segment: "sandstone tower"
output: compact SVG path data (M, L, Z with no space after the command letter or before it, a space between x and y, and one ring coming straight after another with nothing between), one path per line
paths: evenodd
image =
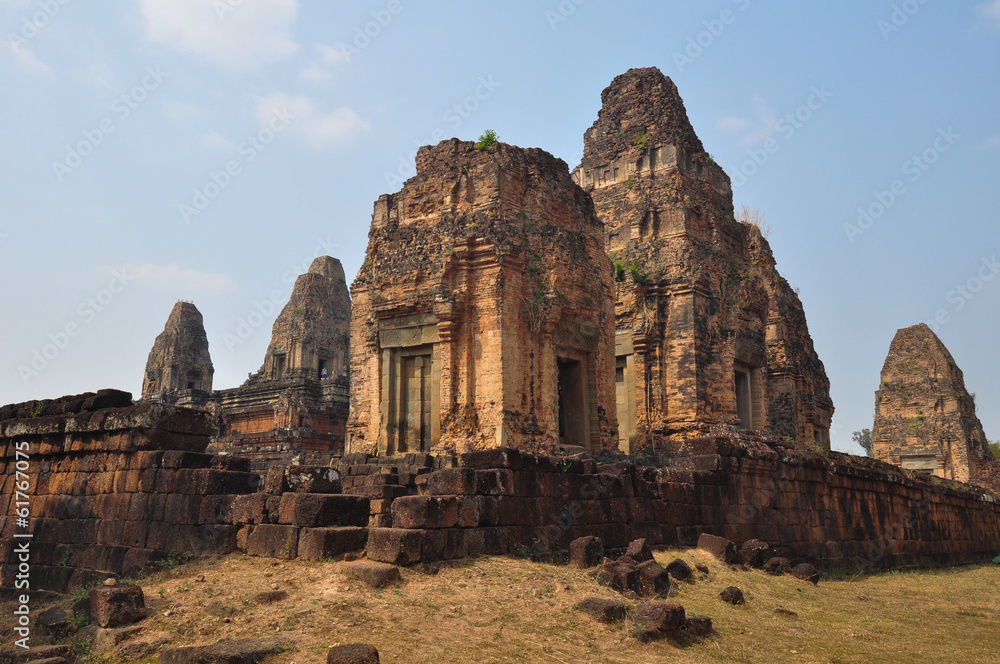
M211 392L214 370L209 351L209 346L201 313L192 302L178 301L172 309L162 333L158 335L148 356L143 382L142 397L147 400L157 400L182 404L201 399Z
M343 267L338 259L327 256L315 258L307 273L298 277L290 299L273 324L272 337L261 372L267 379L276 380L291 377L312 375L316 378L347 376L349 372L347 348L350 334L351 304Z
M981 470L985 463L993 459L981 424L975 413L975 401L966 389L962 372L945 346L925 323L898 330L891 344L881 375L881 385L876 394L876 412L872 439L875 458L910 469L931 473L949 479L967 481Z
M625 452L683 453L685 439L705 434L713 425L727 424L746 429L768 429L798 445L829 449L829 430L833 409L824 368L813 348L798 298L776 271L768 243L756 226L735 221L730 179L705 151L690 123L675 84L655 68L634 69L616 78L602 94L603 106L594 125L586 132L584 158L572 177L592 195L597 213L605 225L607 249L614 263L616 327L616 385L620 448Z
M418 151L416 176L405 183L401 193L380 197L375 206L365 262L351 288L354 304L351 341L351 396L350 451L386 454L421 452L459 452L504 446L530 451L552 451L559 445L595 452L616 447L613 375L614 317L611 296L611 264L604 250L603 229L588 195L572 182L566 164L543 151L496 144L481 151L472 143L453 139Z
M216 392L213 396L221 434L213 444L213 450L233 452L252 458L255 468L262 468L272 461L299 457L311 462L327 463L331 455L343 455L349 399L348 349L351 317L351 304L342 264L335 258L325 256L315 259L307 272L297 278L289 301L275 320L263 366L240 387Z

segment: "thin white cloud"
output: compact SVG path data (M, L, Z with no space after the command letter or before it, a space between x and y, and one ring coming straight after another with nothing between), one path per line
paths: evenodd
M347 56L343 49L321 44L316 44L314 48L320 59L323 64L328 66L332 66L349 63Z
M726 116L717 118L717 128L721 131L729 133L737 133L745 130L751 126L750 121L744 118L736 116Z
M236 149L236 145L230 141L226 139L216 131L212 131L205 134L202 138L202 145L207 148L232 151Z
M977 147L981 150L996 150L1000 149L1000 135L995 135L990 137L978 146Z
M327 69L348 63L348 58L342 49L322 44L316 44L313 49L318 60L311 62L309 66L300 71L299 76L300 80L315 84L322 84L332 79L332 73Z
M333 75L316 63L314 63L300 71L299 76L300 80L310 83L321 84L330 80Z
M128 284L135 284L174 291L180 296L186 294L224 295L235 292L237 288L237 281L229 275L216 273L208 273L190 268L183 268L176 264L157 265L150 263L128 264L118 267L103 266L97 269L102 277L112 277L116 274L122 275Z
M977 5L976 9L984 16L993 21L997 27L1000 27L1000 0L991 0L991 1L983 4Z
M165 104L164 111L164 116L169 120L177 124L185 124L197 119L205 117L207 113L204 109L188 104L174 100L170 100Z
M299 48L290 35L291 27L297 17L298 0L248 0L234 6L226 2L202 0L138 0L146 25L146 34L150 40L165 44L181 53L200 57L226 68L237 70L250 70L285 59L295 53Z
M326 113L322 112L312 98L305 96L294 96L283 93L276 93L264 98L258 98L255 113L255 117L262 126L266 126L275 118L286 112L292 116L289 126L284 131L301 139L315 149L327 148L347 141L370 130L370 125L349 107L338 108Z
M18 45L8 42L8 49L11 55L17 64L23 71L37 76L48 77L54 76L50 67L35 56L33 52L23 45Z
M748 148L761 143L774 136L777 131L778 123L777 113L773 108L769 107L762 97L755 95L752 99L755 120L748 121L751 128L740 140L740 148Z

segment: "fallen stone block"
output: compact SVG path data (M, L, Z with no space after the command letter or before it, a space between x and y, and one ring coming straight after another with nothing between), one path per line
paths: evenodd
M345 565L343 570L350 577L357 578L373 588L381 588L387 585L401 581L401 576L399 568L393 565L377 562L357 561Z
M757 539L745 541L740 548L740 556L743 564L755 568L761 568L767 560L772 557L772 552L769 544Z
M57 638L66 636L72 631L73 615L72 611L64 607L56 605L38 614L35 619L35 626L40 632Z
M670 575L670 576L679 581L685 581L693 577L693 571L689 564L682 559L676 559L668 564L665 569Z
M680 604L661 602L654 602L639 605L636 609L636 621L643 627L663 632L673 633L684 624L686 618L684 609Z
M636 567L639 577L639 582L641 589L641 595L647 597L674 597L679 591L678 585L671 577L667 570L653 560L647 560Z
M575 608L591 616L600 622L609 624L624 619L628 613L630 605L623 601L603 599L601 598L586 598L577 604Z
M718 559L728 564L738 563L739 559L735 544L729 540L724 538L706 533L702 533L699 537L697 547L710 553Z
M634 566L620 560L602 564L592 574L599 583L621 593L630 592L641 593L641 588L638 571Z
M286 651L290 645L287 641L277 638L245 638L218 642L211 645L170 648L161 652L159 660L160 664L256 664L271 655Z
M75 662L75 652L72 645L67 644L63 645L58 645L40 646L28 649L18 649L0 652L0 664L25 664L32 661L59 658L69 662Z
M729 586L720 593L720 597L723 601L733 605L741 605L745 604L745 598L741 589L734 586Z
M684 624L681 629L682 633L689 636L698 637L707 637L715 634L711 618L707 616L697 615L687 617Z
M625 555L633 559L638 564L642 563L649 560L653 560L653 555L651 550L648 546L644 538L632 541L627 548Z
M105 586L91 589L89 594L91 619L98 625L106 628L136 622L145 618L146 613L142 589L138 586L123 586Z
M791 573L792 569L791 561L789 559L782 557L773 557L764 564L764 570L769 574L777 576L785 574Z
M368 644L348 644L333 647L328 651L327 660L327 664L379 664L380 660L378 651L375 647Z
M796 578L809 582L814 585L817 585L820 579L820 574L811 564L803 563L792 568L790 574Z
M604 557L604 548L602 539L592 536L578 538L572 541L570 545L570 565L576 567L584 569L597 566L601 563Z

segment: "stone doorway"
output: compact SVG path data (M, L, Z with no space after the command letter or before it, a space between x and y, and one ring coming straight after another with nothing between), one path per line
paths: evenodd
M386 454L426 453L430 451L433 443L433 350L431 346L424 346L394 349L389 352L387 405Z
M738 370L735 371L735 386L737 413L741 428L746 429L753 429L750 372Z
M559 435L561 444L585 447L590 447L587 434L589 415L587 404L584 366L581 360L557 356L559 413Z

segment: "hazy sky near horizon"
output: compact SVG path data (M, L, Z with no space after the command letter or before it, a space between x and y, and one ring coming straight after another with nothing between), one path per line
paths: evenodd
M575 167L581 158L583 133L597 119L601 90L631 67L657 66L676 82L699 138L734 181L735 205L763 210L772 228L770 239L780 272L800 291L814 341L833 385L835 449L856 452L850 432L871 425L879 372L896 329L930 321L963 370L989 438L1000 438L1000 357L994 335L1000 327L1000 185L1000 1L911 0L643 2L580 0L457 2L268 0L0 0L0 84L4 93L0 110L0 404L113 387L139 393L147 354L176 299L194 300L205 317L218 388L235 386L261 366L273 319L288 298L293 280L319 254L339 257L351 281L363 261L373 202L412 174L416 147L450 137L473 139L490 127L506 142L545 149Z

